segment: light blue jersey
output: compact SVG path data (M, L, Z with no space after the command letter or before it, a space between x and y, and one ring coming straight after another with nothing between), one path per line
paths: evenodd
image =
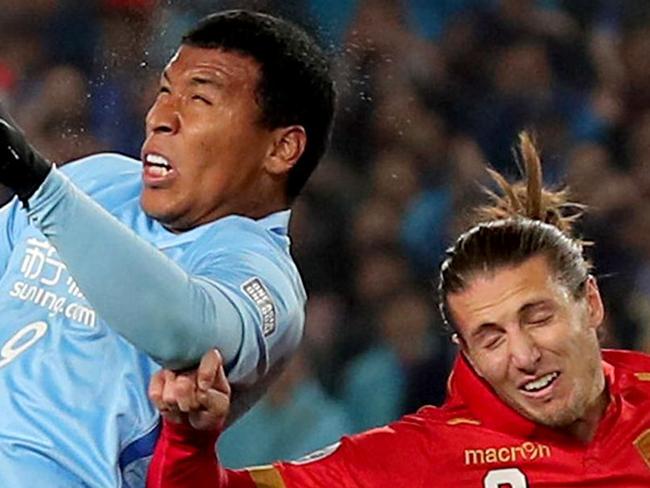
M297 347L303 330L305 293L297 270L290 256L287 230L289 211L274 213L258 221L233 215L180 234L173 234L144 214L140 207L141 163L115 154L100 154L54 171L30 203L29 217L16 201L0 210L0 486L15 488L39 486L58 487L144 487L147 464L157 437L158 417L146 394L150 377L159 367L144 350L166 365L186 347L196 349L179 360L179 364L194 362L204 349L223 346L229 378L236 390L246 390L255 399L272 371ZM205 341L191 344L182 332L195 324ZM99 206L77 195L79 189L89 195ZM168 324L185 323L179 333ZM97 215L100 205L109 214ZM115 330L139 346L138 350Z

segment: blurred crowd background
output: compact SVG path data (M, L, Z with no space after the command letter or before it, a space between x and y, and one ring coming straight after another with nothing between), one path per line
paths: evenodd
M456 350L441 330L435 300L436 271L446 247L465 224L468 209L485 198L478 185L488 183L483 166L487 164L514 177L519 173L511 151L520 129L532 128L541 146L549 185L570 184L574 197L591 207L579 234L595 243L589 249L608 309L603 345L650 351L650 3L646 0L407 0L160 1L146 0L0 0L0 97L41 152L60 164L93 152L111 150L137 156L143 136L143 117L156 92L159 74L186 29L203 14L224 8L250 7L288 17L310 30L333 56L340 102L331 150L295 207L292 225L294 248L310 296L304 345L291 367L260 405L224 436L220 449L223 460L233 466L298 456L350 433L389 421L426 403L438 403L443 398L446 378Z

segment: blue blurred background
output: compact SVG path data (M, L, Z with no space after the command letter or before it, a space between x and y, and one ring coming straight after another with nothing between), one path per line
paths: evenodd
M0 97L41 152L60 164L93 152L111 150L137 156L143 137L143 117L156 92L158 76L185 30L205 13L231 7L248 7L284 16L308 28L333 56L340 102L332 148L296 205L292 222L294 250L310 294L304 343L299 355L262 403L223 437L220 450L225 464L236 466L298 456L337 439L341 435L384 423L427 403L440 402L455 349L439 327L434 292L436 270L449 239L463 229L467 211L483 198L478 185L486 182L485 163L516 177L511 148L521 128L534 129L542 149L548 185L569 183L575 197L592 208L579 231L596 244L589 249L608 307L603 345L650 351L650 33L650 3L645 0L288 0L280 1L0 0Z

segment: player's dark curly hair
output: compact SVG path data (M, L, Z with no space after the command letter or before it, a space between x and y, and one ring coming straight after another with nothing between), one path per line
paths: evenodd
M458 238L454 245L446 251L446 257L441 266L438 287L439 308L445 325L450 332L456 331L452 319L448 313L447 297L451 294L462 291L478 274L509 266L515 266L534 256L544 255L562 283L577 297L582 296L591 266L582 253L586 243L573 235L573 224L582 214L584 206L568 202L568 189L553 192L544 188L543 183L540 157L531 136L525 131L519 135L519 152L524 168L525 181L510 183L500 174L493 170L488 170L503 195L487 190L492 201L491 205L476 208L476 224Z
M181 40L184 45L233 51L252 57L260 66L260 81L257 88L257 100L262 112L262 124L271 129L293 125L301 125L306 130L307 140L305 151L288 175L287 195L291 201L298 195L324 153L329 142L336 98L334 84L330 74L330 61L321 48L302 29L287 21L265 14L241 10L230 10L206 16Z

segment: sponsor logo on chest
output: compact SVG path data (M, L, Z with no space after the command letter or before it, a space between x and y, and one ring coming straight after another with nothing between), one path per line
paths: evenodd
M9 291L9 296L16 299L33 304L46 310L52 315L62 315L68 319L91 328L95 328L97 318L95 312L89 305L78 286L69 274L65 265L57 255L55 249L47 240L33 237L26 240L25 252L21 262L19 272L22 277L14 281Z
M527 441L519 445L511 446L505 446L469 449L464 449L464 465L483 465L507 463L515 463L523 461L532 461L543 458L547 458L551 456L551 450L550 446L544 444Z

